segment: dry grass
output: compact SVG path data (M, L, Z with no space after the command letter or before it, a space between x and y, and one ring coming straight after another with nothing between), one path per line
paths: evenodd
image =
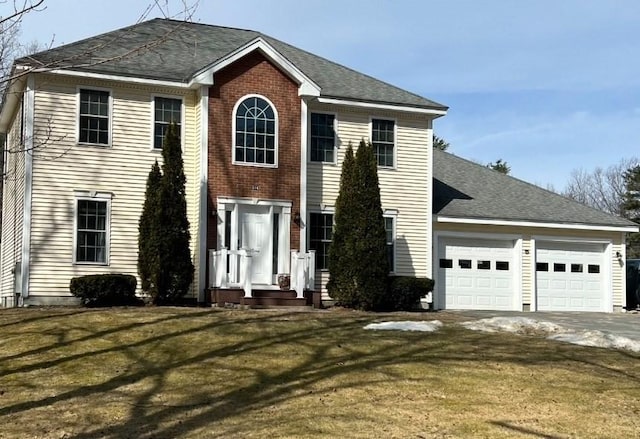
M640 356L629 353L582 347L545 340L541 337L474 333L455 324L457 316L445 314L379 315L340 311L305 313L262 311L217 311L200 309L148 308L101 310L61 309L0 310L0 438L263 438L267 437L382 438L500 438L637 437L640 431ZM362 330L363 325L376 320L442 319L446 326L435 334Z

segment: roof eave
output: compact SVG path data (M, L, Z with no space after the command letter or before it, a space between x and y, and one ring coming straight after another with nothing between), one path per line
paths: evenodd
M9 86L6 90L0 111L0 133L7 133L16 110L19 105L21 100L21 96L26 84L26 73L25 75L21 75L12 80Z
M624 225L602 224L574 223L550 222L527 220L513 220L489 218L473 218L434 214L434 221L440 223L474 224L481 225L513 226L528 227L551 228L559 229L582 230L591 230L604 231L621 232L625 233L630 232L636 232L640 231L640 226Z
M424 114L431 115L434 119L446 115L448 108L446 107L439 108L427 107L420 107L403 104L394 103L376 102L367 101L344 98L324 96L317 97L318 102L326 104L347 106L352 107L380 110L385 110Z

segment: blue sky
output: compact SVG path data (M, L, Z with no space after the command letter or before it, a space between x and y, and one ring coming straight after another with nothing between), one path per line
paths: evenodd
M544 186L550 184L561 190L573 169L606 166L640 154L640 3L636 0L533 0L528 2L503 0L368 0L324 0L320 1L294 0L201 0L193 21L256 30L449 106L449 114L435 121L435 132L451 143L451 152L484 164L502 158L511 166L513 176ZM59 45L135 23L149 4L147 0L46 0L46 9L26 15L22 27L24 41L52 42ZM182 1L169 0L170 13L179 13ZM156 8L148 18L162 16Z

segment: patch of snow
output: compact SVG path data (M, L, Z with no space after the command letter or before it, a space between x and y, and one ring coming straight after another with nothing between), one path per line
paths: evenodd
M549 339L559 341L585 346L613 349L623 349L635 352L640 352L640 341L630 339L625 337L596 330L582 330L578 331L569 329L554 323L546 321L539 321L525 317L494 317L473 321L464 322L460 324L470 330L486 332L496 332L500 331L521 334L525 334L536 333L544 335Z
M616 335L595 330L588 331L586 330L576 332L569 332L562 334L556 334L548 336L547 338L570 343L578 345L604 348L623 349L635 352L640 352L640 341L633 340L626 337Z
M410 331L433 332L438 330L444 324L437 320L432 321L392 321L377 323L367 324L363 329L376 330L391 330Z
M565 330L562 326L546 321L537 321L533 319L525 317L493 317L474 321L464 322L460 325L472 330L486 332L496 332L500 331L514 333L529 333L533 332L554 333L561 332Z

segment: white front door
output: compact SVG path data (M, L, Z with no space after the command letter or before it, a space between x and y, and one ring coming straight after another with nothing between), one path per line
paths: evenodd
M252 260L252 283L269 285L272 284L272 262L273 258L272 251L272 225L270 219L270 210L268 206L241 206L240 214L239 247L246 250L253 255Z

